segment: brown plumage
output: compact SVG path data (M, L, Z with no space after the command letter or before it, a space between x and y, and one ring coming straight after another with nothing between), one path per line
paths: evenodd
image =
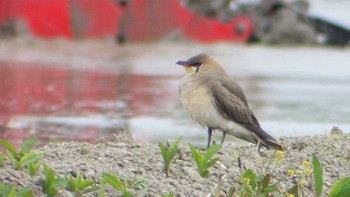
M258 121L249 107L243 91L237 83L227 75L225 71L215 59L205 54L200 54L183 61L178 61L177 64L184 66L187 73L182 79L180 85L180 91L181 101L184 107L193 120L203 126L208 127L208 147L210 146L211 134L214 129L222 131L223 135L221 142L223 144L225 137L227 133L236 137L244 140L264 147L268 149L271 148L279 150L283 150L282 146L278 144L276 140L262 129Z

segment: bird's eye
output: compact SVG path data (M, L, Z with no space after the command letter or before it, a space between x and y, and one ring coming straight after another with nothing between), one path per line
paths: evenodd
M192 65L192 66L197 67L203 66L202 65L202 63L198 62L193 64Z

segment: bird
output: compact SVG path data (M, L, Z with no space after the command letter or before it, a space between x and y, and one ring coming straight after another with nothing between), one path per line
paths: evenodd
M185 76L181 79L179 87L180 99L183 107L194 121L203 126L208 128L208 135L207 148L210 148L212 133L215 129L223 132L221 140L222 147L227 133L243 140L257 145L259 154L261 147L268 149L285 150L277 141L277 140L262 129L257 119L249 107L247 100L242 89L227 73L217 60L206 54L198 54L184 61L177 61L176 64L183 66L186 71Z

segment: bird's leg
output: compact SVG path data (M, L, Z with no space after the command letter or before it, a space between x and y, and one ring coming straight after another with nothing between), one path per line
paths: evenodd
M207 150L210 146L211 142L212 131L212 128L208 128L208 137Z
M224 141L227 133L228 132L224 131L222 137L221 142L221 146L223 146Z
M259 156L263 156L261 154L261 150L260 152L261 148L261 143L260 145L261 141L259 139L258 144L257 142Z

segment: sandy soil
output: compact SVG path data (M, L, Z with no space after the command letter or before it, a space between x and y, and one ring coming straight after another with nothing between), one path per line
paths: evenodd
M288 148L283 159L278 159L274 150L263 150L263 158L258 155L256 146L248 145L241 147L230 145L225 146L218 154L219 162L211 169L209 178L201 178L197 172L197 167L187 144L180 144L177 156L172 164L168 178L163 171L163 160L157 144L134 144L121 139L113 142L101 140L96 145L90 144L73 142L53 143L35 150L44 152L43 161L57 171L59 176L81 172L87 177L99 182L102 173L107 172L122 177L127 177L131 179L138 177L144 179L143 186L140 196L162 196L173 192L177 196L207 196L211 194L225 194L233 186L238 187L237 182L240 178L241 170L238 166L237 157L240 157L244 169L252 169L258 173L270 173L274 177L272 182L277 184L280 191L284 191L292 186L295 181L305 179L304 193L309 197L312 192L312 182L309 176L288 175L287 171L292 168L295 172L304 170L303 161L311 161L312 153L316 154L324 168L324 183L323 196L327 195L332 184L339 179L350 175L349 153L350 149L350 135L324 135L308 137L281 138L280 142ZM14 183L18 186L33 184L35 191L35 196L44 196L41 190L40 183L44 177L42 172L32 179L25 171L16 171L7 160L4 166L0 168L0 181L6 184ZM106 196L116 196L116 191L107 187ZM72 196L64 189L60 189L60 196ZM97 196L96 192L85 196Z

